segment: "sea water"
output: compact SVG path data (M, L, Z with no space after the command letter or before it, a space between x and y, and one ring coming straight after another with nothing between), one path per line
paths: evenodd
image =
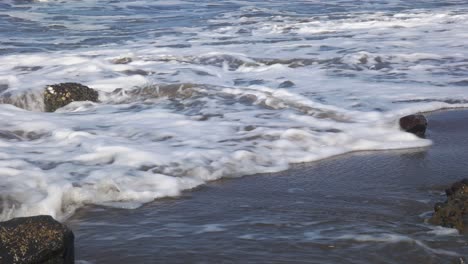
M468 3L464 1L354 1L344 0L322 1L240 1L173 0L160 1L138 0L5 0L0 3L0 102L0 167L1 221L20 216L48 214L62 220L70 216L76 209L88 204L133 208L162 197L170 197L217 179L286 170L292 164L314 161L353 151L397 149L429 146L432 142L401 131L398 126L398 117L416 112L468 106ZM52 113L43 112L42 90L48 85L63 82L77 82L99 90L100 103L75 102ZM363 236L358 239L388 239Z

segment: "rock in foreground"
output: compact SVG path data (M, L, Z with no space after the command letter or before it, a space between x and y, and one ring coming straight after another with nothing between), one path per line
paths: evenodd
M51 85L46 87L44 91L44 103L46 112L53 112L57 109L66 105L74 101L87 101L98 102L98 92L93 89L78 83L61 83L59 84Z
M33 217L16 218L5 222L0 222L0 263L47 263L49 264L74 263L74 233L64 225L56 221L50 216L35 216Z
M424 115L418 114L413 114L415 115L410 115L400 118L399 123L401 128L407 132L413 133L414 134L420 137L424 137L427 126L427 120Z
M429 221L431 224L445 226L443 227L455 228L462 233L467 233L468 217L468 179L465 179L455 183L448 189L446 189L447 200L443 203L437 203L434 207L434 213Z

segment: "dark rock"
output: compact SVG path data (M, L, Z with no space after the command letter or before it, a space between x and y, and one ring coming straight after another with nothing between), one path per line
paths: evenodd
M147 76L153 73L144 70L138 69L134 69L136 70L127 70L123 71L124 74L129 75L138 75Z
M87 101L98 102L98 92L86 86L82 85L78 83L61 83L57 84L48 86L44 89L44 103L46 112L53 112L57 109L66 105L74 101Z
M279 84L278 88L289 88L295 86L295 84L291 81L287 80L289 81L285 81L280 84Z
M367 64L368 60L368 56L367 55L363 55L359 60L360 64Z
M468 179L464 179L460 181L455 183L449 188L445 190L446 194L448 198L459 197L463 196L468 195Z
M133 61L132 58L127 57L123 57L123 58L116 59L112 61L112 63L117 64L127 64L132 62Z
M247 125L249 126L245 126L244 129L246 131L251 131L255 129L256 129L256 127L252 125Z
M255 103L258 99L256 95L250 94L247 94L243 95L238 99L240 103L247 105L251 105Z
M31 217L16 218L5 222L0 222L0 263L45 263L50 264L67 263L65 264L74 263L74 233L64 225L56 221L50 216L35 216Z
M391 66L389 62L385 62L380 56L378 56L374 58L375 63L374 65L370 67L370 69L375 70L379 70L387 68L391 68Z
M427 120L424 115L418 114L414 114L416 115L410 115L400 118L399 123L401 128L407 132L413 133L414 134L420 137L424 137L427 126Z
M434 213L429 221L431 224L445 226L443 227L455 228L462 233L467 233L468 230L466 229L468 222L468 178L460 181L453 184L450 188L446 189L447 200L442 203L440 202L435 204L434 209Z

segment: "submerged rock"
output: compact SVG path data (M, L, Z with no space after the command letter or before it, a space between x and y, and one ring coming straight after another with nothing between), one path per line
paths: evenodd
M0 263L46 263L50 264L61 263L74 263L74 233L64 225L56 221L50 216L35 216L31 217L16 218L5 222L0 222Z
M424 115L418 114L413 114L415 115L410 115L400 118L399 123L401 128L407 132L413 133L414 134L420 137L424 137L427 126L427 120Z
M20 92L15 92L7 91L0 94L0 104L10 104L23 109L31 111L44 111L44 96L42 91L36 90L31 90L22 93Z
M133 61L132 58L127 57L124 57L120 58L112 60L112 63L117 64L127 64L132 62Z
M278 88L289 88L295 86L295 83L291 81L287 80L288 81L285 81L279 84Z
M443 227L455 228L462 233L467 233L468 215L468 179L464 179L460 181L453 184L450 188L446 189L447 200L442 203L437 203L434 207L434 213L429 221L431 224L445 226Z
M255 103L258 99L258 97L256 95L252 94L246 94L244 95L243 95L238 99L240 103L248 105L251 105Z
M61 83L57 84L48 86L44 89L44 103L46 112L53 112L57 109L66 105L74 101L87 101L98 102L98 92L93 89L78 83Z

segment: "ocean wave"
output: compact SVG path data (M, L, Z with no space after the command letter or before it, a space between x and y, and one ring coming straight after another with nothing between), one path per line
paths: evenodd
M0 8L0 20L7 30L3 32L0 69L0 185L2 208L1 220L23 215L48 214L63 220L84 204L95 204L132 208L161 197L174 196L212 180L285 170L293 163L310 162L354 151L428 147L432 142L401 131L396 123L399 117L417 112L468 106L466 31L468 13L466 6L448 7L401 8L399 3L392 11L365 9L318 13L308 6L308 15L292 11L282 3L260 3L254 8L249 1L223 2L209 10L204 2L182 1L66 1L33 2L29 1L10 1ZM45 113L42 95L45 86L64 82L78 82L98 90L100 102L74 102L52 113Z

